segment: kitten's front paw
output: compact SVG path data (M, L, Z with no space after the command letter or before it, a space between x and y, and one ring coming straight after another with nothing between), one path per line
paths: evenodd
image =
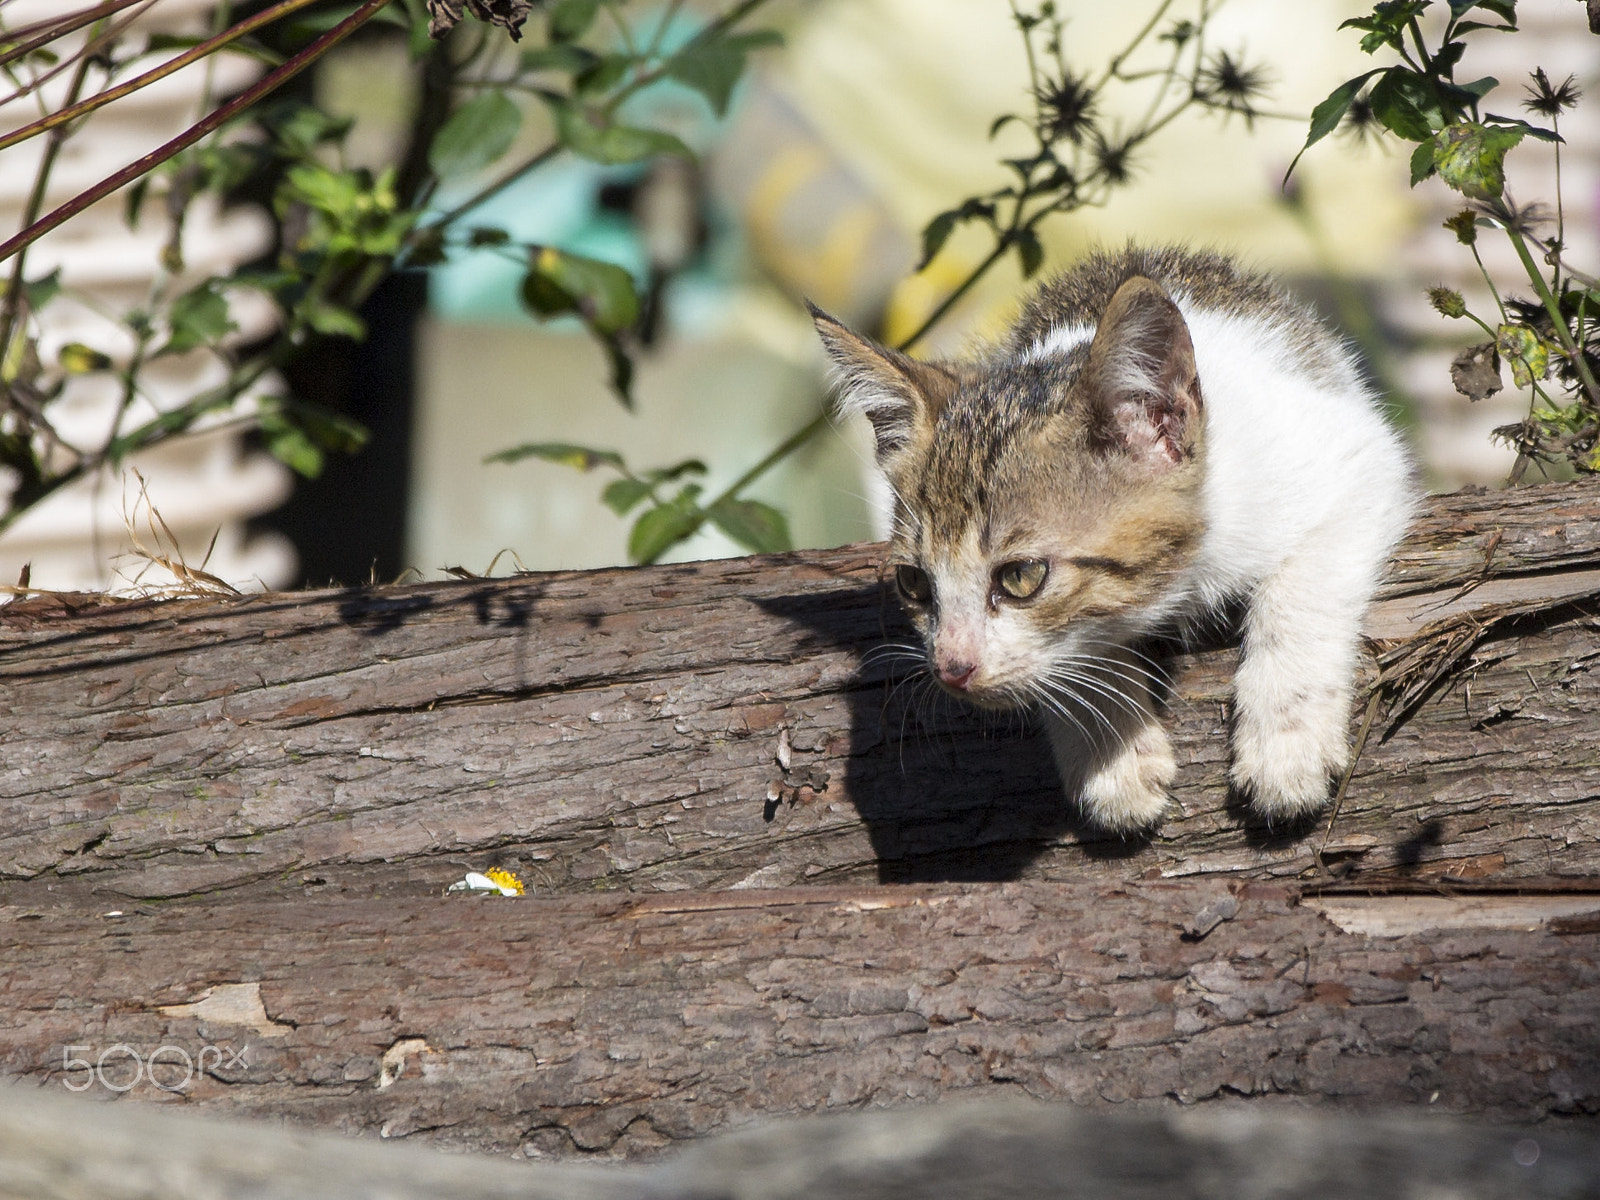
M1230 775L1235 786L1248 795L1253 810L1270 822L1292 822L1318 812L1329 801L1332 779L1346 768L1349 753L1343 705L1335 713L1318 713L1315 718L1303 713L1280 714L1275 720L1260 721L1241 715L1234 732L1234 761Z
M1081 790L1082 803L1087 816L1100 827L1112 832L1127 834L1149 830L1159 823L1168 805L1168 791L1177 770L1169 739L1160 725L1150 724L1142 728L1126 741L1111 760L1087 778Z

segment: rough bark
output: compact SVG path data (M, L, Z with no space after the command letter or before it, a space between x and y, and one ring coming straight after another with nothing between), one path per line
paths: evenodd
M1569 906L1561 916L1418 915L1410 932L1372 938L1346 913L1337 922L1281 885L1210 880L1119 885L1040 883L773 890L718 894L158 905L111 916L72 907L0 912L0 1071L50 1089L164 1099L133 1059L156 1053L156 1078L176 1096L222 1113L269 1115L303 1125L523 1153L638 1155L772 1115L907 1105L956 1098L1027 1097L1130 1110L1234 1097L1293 1098L1335 1105L1405 1104L1519 1120L1600 1113L1600 896ZM184 1054L209 1068L186 1079Z
M128 1094L334 1127L526 1153L637 1155L768 1115L1017 1094L1096 1107L1164 1107L1233 1096L1414 1104L1521 1119L1600 1113L1600 897L1593 846L1600 829L1600 489L1574 486L1435 501L1399 554L1372 624L1390 708L1382 711L1330 833L1256 829L1224 791L1229 648L1179 658L1172 710L1181 770L1172 818L1147 842L1108 842L1077 828L1037 739L947 707L919 711L871 651L906 631L877 579L877 546L726 562L267 597L110 605L45 596L0 611L0 1071L54 1090L82 1084L107 1096L154 1052L163 1092L146 1071ZM447 883L495 863L518 869L535 894L516 900L447 894Z
M1229 1108L1116 1118L1064 1107L993 1102L785 1123L713 1140L648 1170L469 1160L412 1146L373 1143L121 1106L91 1105L0 1090L0 1197L33 1200L209 1200L222 1195L271 1200L646 1200L928 1200L1168 1200L1172 1195L1204 1200L1315 1195L1330 1200L1355 1200L1375 1196L1448 1196L1456 1200L1589 1200L1600 1191L1600 1137L1573 1130L1504 1128L1405 1114L1360 1118Z
M0 610L0 901L281 895L319 889L365 895L432 895L468 868L503 862L541 892L699 889L832 882L1131 878L1215 874L1265 878L1501 882L1593 874L1600 826L1600 490L1590 483L1435 499L1397 556L1370 628L1392 639L1454 613L1449 634L1472 648L1396 729L1379 720L1330 832L1256 828L1225 790L1229 648L1178 658L1172 713L1180 770L1171 817L1152 839L1123 844L1081 828L1059 793L1044 747L1021 725L918 700L914 682L895 686L875 648L907 631L877 579L877 546L723 562L261 597L97 606L47 596Z

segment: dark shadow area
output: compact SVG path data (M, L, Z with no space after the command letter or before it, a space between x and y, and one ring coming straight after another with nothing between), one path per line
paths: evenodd
M368 430L371 440L356 454L328 453L322 473L315 479L296 478L294 492L281 507L251 522L252 529L274 529L293 541L300 559L294 587L393 582L407 566L403 557L415 395L414 328L426 300L426 276L418 271L389 276L363 305L360 314L369 331L365 342L329 337L314 343L283 372L293 395L354 419Z
M1249 797L1230 782L1225 803L1225 811L1241 826L1247 846L1259 851L1274 851L1292 848L1317 831L1328 820L1328 810L1324 808L1291 819L1267 820L1250 804Z
M850 747L844 781L876 854L881 883L996 882L1017 879L1055 844L1077 841L1088 856L1123 859L1140 853L1148 845L1144 838L1126 839L1089 827L1063 792L1045 737L1024 715L987 713L960 703L874 648L917 638L893 599L874 586L834 592L757 600L765 611L809 629L814 647L863 653L863 664L850 693Z
M1428 851L1437 848L1445 841L1445 833L1442 820L1438 818L1431 818L1422 824L1415 835L1396 846L1396 856L1402 870L1413 870L1422 863Z

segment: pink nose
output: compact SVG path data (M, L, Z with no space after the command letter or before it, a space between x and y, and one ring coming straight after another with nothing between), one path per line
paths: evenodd
M953 661L940 662L938 669L938 676L941 682L948 687L959 690L967 690L970 680L976 669L976 664L970 664Z

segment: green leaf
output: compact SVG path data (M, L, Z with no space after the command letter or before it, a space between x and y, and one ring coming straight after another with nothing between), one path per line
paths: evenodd
M405 257L406 267L422 268L444 263L447 259L444 236L444 230L441 223L434 223L418 231L412 238Z
M58 350L58 360L63 369L71 374L81 374L108 369L112 364L112 359L107 355L90 347L83 343L74 341L65 344Z
M287 102L270 108L260 120L274 139L281 154L288 159L304 159L321 143L342 141L354 124L354 118L335 118L312 105L300 102Z
M592 24L598 12L600 0L561 0L551 10L549 16L549 28L551 41L571 41L582 36Z
M536 315L544 316L574 310L600 334L613 335L637 322L640 310L640 303L632 277L626 270L613 264L569 253L548 246L539 248L531 255L530 270L523 283L523 300Z
M8 499L11 512L26 507L44 494L44 475L43 468L30 436L0 431L0 463L15 471L15 484Z
M1427 80L1404 68L1396 67L1385 71L1373 88L1369 97L1373 115L1388 128L1402 138L1413 141L1426 141L1445 122L1436 97Z
M508 150L520 129L522 121L522 112L503 92L490 90L478 95L455 110L433 138L429 150L429 165L437 176L445 178L475 174L497 160Z
M1335 130L1348 111L1358 93L1372 75L1380 73L1380 69L1375 69L1347 81L1336 89L1313 109L1307 139L1286 172L1285 179L1291 174L1301 155L1314 144Z
M345 3L296 17L284 24L284 31L294 38L308 39L331 29L355 13L360 6L356 3ZM404 15L392 8L384 8L373 14L370 19L375 23L389 24L402 28L409 28L409 23Z
M484 459L485 463L495 462L512 463L531 457L571 467L586 472L603 465L619 470L626 470L624 460L617 452L599 450L563 442L528 443L489 455Z
M1432 140L1419 144L1413 151L1410 161L1410 186L1415 186L1434 173L1434 146Z
M644 564L653 562L663 553L677 543L690 537L699 527L705 515L695 502L702 489L696 484L687 484L672 501L646 510L634 523L628 540L628 555L633 562Z
M366 326L359 316L350 310L311 293L296 307L296 311L309 327L322 335L347 337L359 341L366 337Z
M137 227L151 179L148 174L137 179L127 190L125 200L124 221L130 230Z
M266 64L269 68L279 66L286 60L283 55L267 48L252 38L242 38L220 48L222 52L238 54ZM170 50L186 50L207 40L201 37L156 33L151 35L146 46L146 54Z
M611 387L624 407L631 411L634 407L634 402L631 392L631 385L634 374L634 362L615 336L601 336L601 342L606 353L610 369L609 382Z
M679 462L669 467L652 469L645 472L643 477L653 484L676 480L687 474L705 474L709 468L701 459L691 458Z
M1507 151L1523 139L1526 130L1517 127L1491 126L1465 122L1443 129L1432 141L1433 164L1446 184L1472 199L1489 200L1499 198L1504 188L1504 159Z
M601 57L593 51L580 47L567 44L554 44L524 51L519 62L523 71L556 70L578 73L592 68Z
M1549 360L1549 348L1534 330L1524 325L1500 325L1497 330L1496 345L1499 353L1510 365L1514 384L1519 388L1529 387L1534 381L1544 379L1548 372Z
M1467 48L1465 42L1453 40L1439 47L1433 54L1429 67L1429 73L1436 78L1448 79Z
M301 401L283 400L261 413L258 424L269 452L304 477L313 478L319 476L325 464L326 452L355 453L365 446L370 436L366 428L340 413Z
M722 37L689 46L670 61L667 72L671 77L700 92L719 117L725 113L734 88L744 71L748 53L763 46L782 44L782 37L774 31L762 31L743 35Z
M642 479L623 478L614 481L606 486L601 495L602 502L619 516L623 516L650 494L650 485Z
M920 271L927 267L943 247L960 217L959 212L952 210L939 213L927 225L922 232L923 256L915 270Z
M428 57L435 43L429 32L430 22L428 9L424 7L424 0L402 0L409 19L408 53L413 63L417 63Z
M623 80L635 60L624 54L609 54L598 57L592 66L576 76L574 82L578 94L590 96L606 92Z
M662 131L613 124L600 112L559 98L551 103L556 110L557 128L562 142L575 153L596 162L611 165L635 162L664 152L693 160L693 152L676 136Z
M298 200L331 216L343 219L355 210L363 191L362 183L355 172L335 172L317 162L305 162L294 165L287 171L281 194L290 199Z
M1016 114L1004 114L993 121L990 127L988 136L992 140L1006 124L1013 122L1020 122L1025 123L1023 118Z
M325 453L302 429L280 417L263 417L260 424L266 447L273 456L303 477L313 479L321 475L325 462Z
M1481 8L1494 14L1512 26L1516 24L1516 0L1463 0L1450 0L1452 16L1458 16L1474 8Z
M1036 233L1031 229L1024 228L1018 231L1014 237L1024 278L1031 278L1043 262L1044 250Z
M35 313L44 308L60 291L60 267L35 280L23 282L23 296L29 311Z
M1398 48L1402 45L1403 34L1408 21L1422 12L1432 0L1388 0L1376 5L1371 16L1354 18L1344 21L1338 29L1351 28L1367 31L1360 48L1369 55L1385 44Z
M167 314L169 337L165 344L155 352L156 356L183 353L200 346L214 344L227 334L239 328L230 316L228 300L221 293L215 280L210 280L179 296L171 305Z
M562 288L549 277L538 272L531 272L524 276L520 289L520 299L532 314L541 319L577 311L577 299Z
M730 538L744 548L756 553L769 553L792 549L792 542L784 514L772 506L753 500L724 499L711 506L707 513L712 522Z

